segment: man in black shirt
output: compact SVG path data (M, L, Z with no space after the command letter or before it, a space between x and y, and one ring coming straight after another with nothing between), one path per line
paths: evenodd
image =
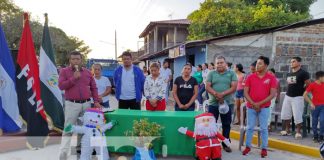
M283 121L283 125L285 129L285 130L281 131L281 135L286 136L286 135L290 135L290 123L292 116L294 116L294 120L297 127L297 131L295 137L297 139L302 139L301 130L303 119L302 119L304 108L304 101L303 94L305 90L305 88L310 82L310 78L309 73L301 69L301 58L299 57L293 57L290 62L291 68L291 73L290 71L287 75L287 79L288 87L284 100L281 113L281 118Z

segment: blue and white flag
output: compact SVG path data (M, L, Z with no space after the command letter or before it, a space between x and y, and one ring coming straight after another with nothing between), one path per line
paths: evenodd
M2 28L1 23L0 25L0 128L4 133L9 132L15 132L19 131L22 125L22 121L20 119L18 103L16 88L15 83L15 68L12 57L5 38L5 35Z

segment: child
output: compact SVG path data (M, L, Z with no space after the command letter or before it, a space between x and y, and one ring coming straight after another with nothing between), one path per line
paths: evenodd
M323 71L319 71L315 73L316 79L316 81L310 84L307 88L303 95L306 101L310 104L312 111L312 127L314 136L313 139L314 142L321 142L323 141L324 131L324 85L324 73ZM320 122L320 133L319 135L317 129L318 123L318 118ZM310 99L308 95L310 92L312 95L312 99Z
M167 84L163 78L160 74L160 68L158 64L159 63L152 63L150 66L150 72L151 74L147 76L144 85L144 93L146 100L146 110L155 111L164 111L166 108L166 102L165 98L166 88Z

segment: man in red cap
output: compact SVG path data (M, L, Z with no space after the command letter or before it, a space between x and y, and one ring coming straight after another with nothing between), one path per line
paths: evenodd
M195 138L196 144L196 155L199 160L221 160L221 146L220 141L222 141L229 147L230 143L229 139L226 139L222 134L218 132L218 128L213 114L211 113L204 113L195 117L195 127L194 132L191 131L186 128L182 127L179 128L178 131L183 134L185 134L190 137Z

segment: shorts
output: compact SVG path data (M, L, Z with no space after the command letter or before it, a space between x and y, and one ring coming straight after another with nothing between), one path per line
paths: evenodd
M241 90L237 90L235 93L235 98L240 99L244 98L244 91L242 88Z
M290 97L286 95L285 96L282 107L281 115L281 119L284 120L290 120L294 115L294 120L295 124L299 124L303 122L303 117L304 107L304 98L303 96L291 97Z

